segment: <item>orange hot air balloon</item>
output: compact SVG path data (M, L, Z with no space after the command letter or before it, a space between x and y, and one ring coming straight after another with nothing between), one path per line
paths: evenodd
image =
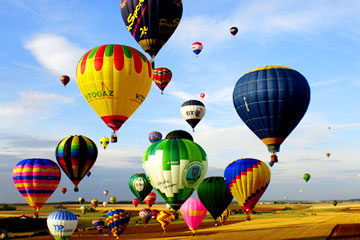
M66 75L62 75L60 78L60 80L64 86L65 88L66 86L69 82L70 81L70 77Z
M150 209L151 207L155 202L156 200L156 193L152 192L150 193L149 193L147 197L146 197L144 201L148 206Z
M67 188L62 188L61 191L64 195L67 191Z
M172 73L170 69L161 67L163 68L157 68L153 70L153 80L157 86L161 91L161 94L163 94L163 92L166 87L172 78Z
M201 93L200 96L202 100L204 99L205 95L205 93Z
M329 158L331 154L330 153L326 153L326 156Z
M147 58L140 52L134 48L123 45L109 44L96 47L86 53L80 60L77 67L77 82L80 90L85 99L106 124L109 127L114 130L111 141L117 142L116 132L138 108L142 104L149 92L152 84L153 73L151 65Z

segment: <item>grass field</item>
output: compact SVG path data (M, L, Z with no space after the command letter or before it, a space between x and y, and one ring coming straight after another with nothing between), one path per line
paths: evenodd
M101 218L105 219L106 211L112 208L122 208L128 210L131 214L131 220L127 230L121 235L121 239L204 239L208 240L217 239L318 239L343 239L360 239L360 233L359 229L360 219L360 202L347 202L339 204L335 207L330 203L294 204L258 204L255 210L256 214L252 214L251 221L245 221L245 214L232 214L223 226L215 227L214 222L209 213L200 226L196 231L196 235L193 238L186 225L181 217L172 223L165 234L157 222L151 220L146 228L143 226L142 222L138 216L138 211L147 205L138 206L137 209L131 205L116 205L106 208L98 207L96 212L89 212L85 216L80 213L79 208L79 204L69 205L63 205L66 209L71 211L80 216L79 218L78 231L74 233L72 239L113 239L108 229L104 229L104 234L100 235L93 228L91 221L96 218ZM32 216L32 210L27 206L17 206L17 211L0 211L0 218L4 218L25 215ZM41 209L40 216L44 218L51 212L55 210L55 206L47 205ZM26 232L24 233L8 233L12 237L18 237L23 236L23 239L34 239L25 237L30 236L33 232ZM153 208L160 210L166 210L165 205L154 205ZM37 236L35 239L53 239L49 235L47 236ZM230 207L235 212L240 208L235 204ZM42 231L46 234L46 230Z

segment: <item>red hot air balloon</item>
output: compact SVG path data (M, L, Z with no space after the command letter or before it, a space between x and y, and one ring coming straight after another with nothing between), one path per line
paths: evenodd
M61 191L64 195L67 191L67 188L62 188Z
M150 209L151 207L155 202L156 200L156 193L152 192L150 193L149 193L147 197L146 197L144 201L148 206Z
M200 96L202 100L204 99L205 95L205 93L201 93Z
M157 86L161 91L161 94L163 94L163 92L166 87L171 80L172 78L172 73L170 69L161 67L162 68L157 68L153 70L153 80Z
M136 198L135 197L132 201L133 204L136 208L140 202L140 200Z
M62 75L60 78L60 80L64 86L65 88L66 86L69 82L70 81L70 77L66 75Z

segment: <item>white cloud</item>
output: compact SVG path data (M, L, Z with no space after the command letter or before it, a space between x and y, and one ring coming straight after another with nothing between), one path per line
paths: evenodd
M42 92L28 91L29 92L24 91L20 92L20 96L17 100L8 102L4 102L0 103L0 117L1 121L0 128L6 129L20 125L26 121L30 121L42 119L45 119L59 107L59 103L61 104L74 103L74 98L69 98L54 94L50 94Z
M81 57L86 51L78 47L63 37L51 34L39 34L25 44L25 48L31 51L31 53L41 65L43 65L46 69L55 74L62 75L64 74L74 78L76 73L76 67L78 62Z

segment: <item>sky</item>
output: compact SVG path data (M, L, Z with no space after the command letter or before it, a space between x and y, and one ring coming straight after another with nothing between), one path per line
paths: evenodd
M155 130L160 131L164 135L173 130L180 129L191 132L191 128L182 117L179 110L183 102L192 99L200 99L199 94L205 92L206 114L192 134L195 142L201 145L207 154L209 165L207 176L222 176L227 165L234 160L242 158L256 158L268 163L270 156L266 147L247 127L238 116L232 103L232 93L237 80L245 73L255 68L270 65L291 67L302 73L310 84L311 98L308 110L301 122L281 146L278 163L271 169L272 178L269 186L261 200L279 200L287 196L289 200L320 200L351 199L360 197L360 169L359 156L360 112L357 105L360 101L360 2L355 0L346 1L318 0L307 1L265 0L238 1L234 0L211 1L207 0L183 0L183 15L177 30L155 58L156 66L170 68L174 76L162 95L154 83L144 102L118 132L118 143L109 145L105 151L100 147L99 139L103 136L110 136L111 131L86 102L77 86L75 74L77 63L83 54L94 47L112 43L127 45L143 51L126 29L120 13L120 1L110 0L87 1L83 0L0 0L0 87L2 91L0 98L0 203L26 203L15 187L12 180L12 170L19 161L28 158L47 158L55 161L55 149L60 140L70 135L79 134L87 136L98 144L99 154L90 178L85 177L79 185L80 193L72 192L73 185L64 173L58 188L47 202L68 201L83 197L89 200L96 197L105 202L111 195L123 200L130 200L135 197L128 188L128 180L133 173L142 172L142 156L149 146L148 133ZM191 49L191 44L198 41L205 47L197 58ZM59 79L64 74L71 76L71 82L64 88ZM235 38L228 32L233 25L240 29ZM306 171L312 175L311 180L307 183L301 178ZM64 196L59 190L67 186L68 191ZM108 198L102 195L104 188L109 190ZM330 158L325 157L327 152L331 153Z

